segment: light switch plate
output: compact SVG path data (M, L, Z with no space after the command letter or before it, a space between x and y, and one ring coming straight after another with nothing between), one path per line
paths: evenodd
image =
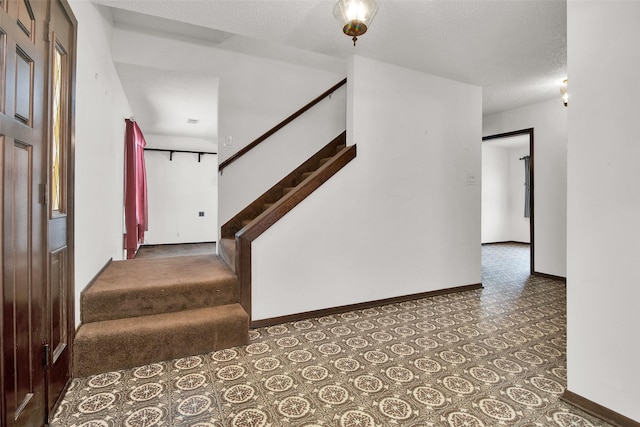
M477 173L475 172L467 172L466 181L468 186L469 185L476 185L477 183Z

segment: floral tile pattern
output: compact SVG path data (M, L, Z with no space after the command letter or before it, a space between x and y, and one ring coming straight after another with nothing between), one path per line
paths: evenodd
M298 426L380 427L385 426L449 426L453 427L526 426L592 427L609 425L559 400L566 385L565 287L562 282L528 275L529 245L504 244L483 246L483 289L432 297L251 330L251 343L247 346L73 380L51 424L56 427L158 426L227 427Z

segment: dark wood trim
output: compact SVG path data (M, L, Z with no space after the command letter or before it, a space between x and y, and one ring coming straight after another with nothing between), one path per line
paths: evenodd
M566 284L567 280L566 277L554 275L539 272L535 272L531 275L543 278L551 279L560 281Z
M219 172L222 172L224 168L228 166L243 155L271 136L298 117L337 90L337 89L346 84L347 79L345 78L327 90L310 102L298 110L255 140L241 149L224 161L219 164Z
M332 157L336 154L337 150L340 145L346 145L346 132L341 133L293 171L283 178L246 207L235 215L221 227L221 238L234 238L236 233L243 228L242 223L243 220L255 218L262 213L265 203L273 203L277 201L282 197L283 189L287 187L296 187L302 180L303 173L317 170L319 167L319 163L322 158Z
M447 294L475 290L484 288L479 282L478 284L466 285L438 290L406 295L359 303L310 311L294 314L259 320L251 321L251 328L255 328L296 321L336 314L386 305Z
M531 247L530 254L530 274L534 274L535 270L535 219L534 221L535 213L535 206L534 201L535 197L534 184L535 183L534 174L534 128L527 128L519 130L498 134L491 135L482 137L482 141L511 137L521 135L529 135L530 177L530 243Z
M142 249L143 248L152 248L162 246L168 246L189 245L194 245L203 244L218 243L215 241L204 241L202 242L195 242L173 243L151 244L141 244L138 249L138 251Z
M253 241L258 237L272 225L301 202L354 158L356 157L356 146L352 145L344 149L334 158L318 169L316 173L309 178L298 185L295 191L290 192L256 218L256 222L251 224L240 231L235 235L240 238Z
M530 245L530 243L528 242L522 242L516 241L510 240L512 241L505 241L493 242L489 242L481 243L482 246L489 245L509 244L515 244Z
M97 279L107 268L113 261L113 260L112 256L103 266L91 279L85 287L81 292L81 300L82 298L82 294L86 291L95 283Z
M621 427L640 427L640 423L583 397L566 389L560 399L565 402L577 407L582 410L613 425Z

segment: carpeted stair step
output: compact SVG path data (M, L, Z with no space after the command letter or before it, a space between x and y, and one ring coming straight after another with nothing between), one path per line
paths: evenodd
M336 150L336 154L341 152L342 150L346 148L346 144L339 144L341 145L337 145Z
M287 187L283 188L283 196L287 194L295 189L295 187Z
M75 336L73 369L75 377L82 377L98 373L130 368L156 362L212 352L217 350L248 344L248 316L238 303L162 314L95 322L81 325Z
M263 206L263 212L267 210L273 206L275 204L273 203L265 203Z
M235 238L221 238L218 243L218 252L220 257L227 265L231 271L235 272L235 257L236 247Z
M121 318L143 316L235 303L239 297L239 286L237 277L220 257L213 255L200 255L169 258L143 259L112 262L98 277L94 283L81 294L81 318L83 324Z
M246 219L241 221L241 228L243 228L249 225L252 221L252 219Z

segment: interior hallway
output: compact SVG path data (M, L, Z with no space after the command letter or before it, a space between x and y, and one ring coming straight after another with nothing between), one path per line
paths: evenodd
M252 330L248 346L74 380L56 414L53 426L254 426L384 426L392 424L404 426L492 426L496 425L539 426L605 426L609 425L559 400L566 384L565 286L561 281L529 276L528 244L483 245L483 289L416 300Z

